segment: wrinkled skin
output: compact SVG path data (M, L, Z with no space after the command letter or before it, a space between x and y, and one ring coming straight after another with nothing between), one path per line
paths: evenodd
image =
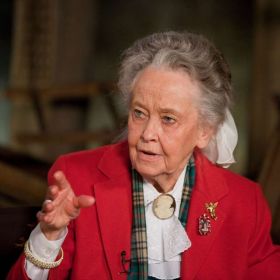
M197 83L185 72L152 67L151 65L141 73L134 84L128 122L128 139L131 162L133 166L144 178L152 183L162 191L166 192L172 189L178 177L185 166L195 147L203 148L208 144L212 131L209 127L203 126L199 118L197 107L200 89Z

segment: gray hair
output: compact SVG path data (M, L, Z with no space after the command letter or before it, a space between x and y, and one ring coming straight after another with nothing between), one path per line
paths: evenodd
M232 96L231 75L229 67L222 54L208 39L201 35L195 34L188 32L180 32L168 31L170 32L156 33L148 36L136 41L134 44L123 53L119 74L118 88L127 106L129 106L132 94L133 85L139 73L149 66L166 67L172 70L182 70L189 74L199 84L201 91L201 95L198 99L199 104L198 109L200 117L213 127L216 128L224 121L226 109L230 107Z

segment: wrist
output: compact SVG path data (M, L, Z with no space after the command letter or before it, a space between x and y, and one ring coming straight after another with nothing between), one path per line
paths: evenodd
M40 223L40 228L42 232L46 238L47 239L51 241L60 239L63 234L65 231L66 227L64 227L60 229L55 229L51 228L48 226L42 223Z

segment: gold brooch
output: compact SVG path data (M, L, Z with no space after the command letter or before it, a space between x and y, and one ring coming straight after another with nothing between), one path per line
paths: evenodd
M208 202L210 203L205 203L206 210L208 211L212 219L217 220L216 211L216 207L217 209L218 202L212 203L214 202Z

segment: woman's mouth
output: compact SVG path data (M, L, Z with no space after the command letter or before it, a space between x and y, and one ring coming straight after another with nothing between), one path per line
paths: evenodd
M150 151L140 151L143 153L147 155L155 155L157 154Z
M153 161L157 160L160 156L160 155L152 151L145 150L141 150L139 151L138 152L139 157L141 160L148 161Z

